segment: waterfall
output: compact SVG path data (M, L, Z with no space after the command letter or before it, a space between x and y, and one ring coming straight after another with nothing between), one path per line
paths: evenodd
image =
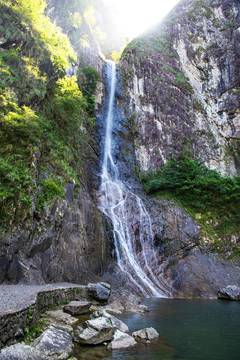
M154 248L152 227L149 215L141 199L131 191L127 187L120 179L118 167L113 158L113 137L112 132L114 117L114 105L116 85L116 67L114 62L107 61L106 66L106 70L108 85L108 104L107 108L105 138L101 176L100 195L100 201L99 206L102 211L111 218L113 227L113 234L118 266L129 280L142 295L146 297L167 297L171 296L171 292L164 280L162 276L162 270L163 264L159 263L159 258L156 253L157 250Z

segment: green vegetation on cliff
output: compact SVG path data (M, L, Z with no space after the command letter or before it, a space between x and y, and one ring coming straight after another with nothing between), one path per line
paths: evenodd
M147 193L165 197L176 200L179 205L183 207L193 216L194 216L202 227L202 233L212 240L213 246L219 250L225 251L232 249L234 254L238 253L240 249L234 239L238 236L239 232L240 214L240 176L236 176L232 178L221 176L216 170L211 170L201 163L200 159L193 159L187 156L180 155L178 159L172 159L159 169L142 174L141 179Z
M43 0L9 0L0 2L1 19L0 26L0 137L1 146L0 151L0 230L10 230L11 226L28 221L36 211L42 211L56 196L64 197L65 182L74 182L79 186L83 170L83 165L87 150L88 137L95 120L90 115L88 109L92 107L93 100L83 96L82 92L79 88L76 77L68 78L63 70L76 60L76 56L68 38L62 33L61 29L54 25L44 13L46 5ZM95 92L93 88L91 95Z

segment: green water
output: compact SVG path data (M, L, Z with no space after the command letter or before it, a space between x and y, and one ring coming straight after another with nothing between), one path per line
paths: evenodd
M148 307L150 311L145 315L131 314L119 316L129 327L131 332L146 327L153 327L162 335L158 340L150 344L141 344L133 348L111 352L107 352L103 346L95 348L80 348L76 354L78 359L91 360L99 359L112 360L110 359L119 360L131 359L142 360L240 360L240 302L208 300L177 300L155 299L149 299L144 302Z

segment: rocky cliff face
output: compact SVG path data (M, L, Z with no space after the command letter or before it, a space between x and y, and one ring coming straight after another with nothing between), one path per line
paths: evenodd
M180 153L191 153L193 157L200 157L211 169L216 169L224 175L233 175L239 173L240 131L240 99L239 95L240 73L239 45L240 41L240 6L239 1L229 0L203 0L189 1L185 0L180 3L159 26L136 39L126 48L122 56L120 65L123 76L127 85L127 115L134 126L136 155L140 170L147 170L160 167L170 156L174 157Z
M106 247L104 227L104 221L100 212L94 204L88 193L83 189L79 190L75 199L74 196L74 185L66 184L66 200L57 200L46 210L45 214L35 213L33 220L23 227L19 226L13 230L11 234L1 238L0 253L0 265L1 269L0 282L11 283L30 283L37 284L66 281L78 283L95 279L103 273L106 260Z

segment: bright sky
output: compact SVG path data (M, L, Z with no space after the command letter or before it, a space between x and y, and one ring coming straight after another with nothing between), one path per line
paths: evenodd
M130 37L134 37L140 34L149 28L160 22L168 13L180 0L104 0L102 1L112 8L117 11L118 16L123 32L127 34Z

